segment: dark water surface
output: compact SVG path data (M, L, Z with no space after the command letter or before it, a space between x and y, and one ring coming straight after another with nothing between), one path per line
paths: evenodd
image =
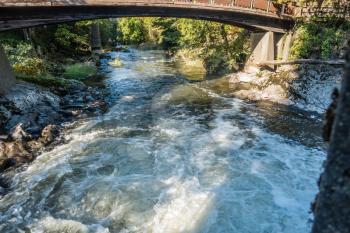
M111 53L122 61L123 66L118 68L105 65L109 78L105 81L110 93L111 109L105 115L79 122L79 127L68 133L69 142L48 153L44 153L24 171L16 175L13 193L0 199L0 232L78 232L115 232L192 233L196 232L225 233L304 233L310 230L310 204L317 191L316 183L325 154L320 135L320 120L311 114L294 108L266 102L250 103L230 97L230 92L224 80L196 82L189 82L179 72L179 68L160 51L144 51L132 50L128 52ZM190 79L196 75L195 70Z

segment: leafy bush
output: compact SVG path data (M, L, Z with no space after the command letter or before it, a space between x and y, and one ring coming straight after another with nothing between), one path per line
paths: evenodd
M9 60L13 66L14 71L16 72L25 74L30 75L37 75L43 73L45 69L44 67L43 60L38 57L33 47L33 45L27 42L19 41L18 41L11 44L5 44L4 47L5 51L8 55Z
M293 45L291 49L291 58L294 59L303 58L307 58L312 54L319 54L319 46L321 43L321 39L320 35L322 30L317 24L307 23L305 24L301 24L297 29L295 33L295 39L293 43Z
M337 57L340 49L346 39L347 30L349 29L348 23L344 23L331 20L325 23L313 22L301 22L297 27L295 34L295 38L292 45L290 59L308 58L313 57L317 58L328 59L333 57Z

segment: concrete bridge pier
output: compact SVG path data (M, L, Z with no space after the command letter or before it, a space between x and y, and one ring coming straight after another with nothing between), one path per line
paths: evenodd
M0 44L0 95L3 94L5 94L7 92L15 85L16 81L15 76L13 72L12 68L8 60L4 50L2 46Z
M292 37L291 33L285 33L287 34L273 32L260 32L251 34L251 43L252 53L248 60L246 65L245 70L249 72L252 72L260 70L260 66L259 63L278 60L288 60ZM275 65L270 65L266 66L271 69L275 69Z
M91 42L90 40L91 45L91 49L92 53L100 53L102 50L102 45L101 38L100 27L98 23L94 23L90 25L91 37Z
M292 33L288 33L284 34L279 34L282 35L278 40L277 43L277 57L275 57L279 60L286 61L289 59L291 44L292 46Z

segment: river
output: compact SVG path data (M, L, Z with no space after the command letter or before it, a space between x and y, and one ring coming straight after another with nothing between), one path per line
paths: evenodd
M202 74L197 70L191 74L182 74L180 66L161 51L143 51L132 49L127 52L112 52L112 56L121 59L122 67L109 66L106 60L101 60L108 77L105 81L109 94L109 100L112 106L106 114L74 123L75 127L67 132L67 143L43 154L25 169L14 177L13 191L0 199L0 232L70 233L93 232L105 233L109 232L132 233L140 232L169 233L226 233L304 233L310 231L312 218L309 207L317 192L317 182L325 155L325 149L319 135L321 125L319 117L292 107L263 102L250 102L233 98L223 79L215 79L204 81L188 81L197 75L199 80Z

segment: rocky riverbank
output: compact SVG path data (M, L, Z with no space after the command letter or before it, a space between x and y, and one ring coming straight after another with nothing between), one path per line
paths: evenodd
M254 73L236 73L228 76L229 80L229 84L232 90L232 94L234 97L256 101L265 100L287 105L293 105L301 109L308 111L312 111L323 114L331 102L331 95L335 88L339 88L340 86L343 75L343 71L342 67L337 67L326 65L315 66L313 65L296 65L294 66L283 66L275 72L265 71Z
M89 87L80 82L67 80L64 88L54 86L49 88L45 88L26 82L18 82L16 86L8 93L4 96L0 96L0 194L6 193L9 186L9 178L16 168L32 161L42 152L52 149L56 145L64 142L63 132L65 128L63 123L70 122L83 118L100 114L107 110L107 103L104 101L105 95L103 88Z

